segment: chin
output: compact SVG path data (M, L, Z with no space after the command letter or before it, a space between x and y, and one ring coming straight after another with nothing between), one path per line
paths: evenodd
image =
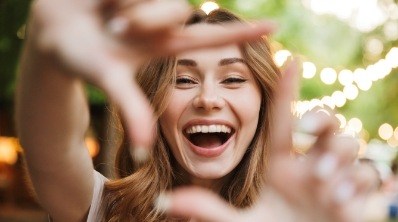
M233 169L233 167L229 166L230 167L222 166L218 165L214 163L207 163L205 164L201 164L201 166L196 166L192 169L188 169L188 172L193 176L200 179L220 179L224 177L230 173Z

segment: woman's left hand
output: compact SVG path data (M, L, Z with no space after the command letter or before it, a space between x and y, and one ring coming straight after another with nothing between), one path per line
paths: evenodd
M357 155L359 144L354 138L346 136L334 136L335 132L338 128L337 122L324 112L315 112L305 116L299 124L298 128L308 134L312 134L316 140L307 155L302 158L297 158L291 155L292 146L291 139L292 123L291 104L297 71L295 65L290 65L286 70L284 77L280 82L279 90L275 99L276 103L274 110L274 121L269 169L266 176L266 185L257 203L249 209L240 210L233 207L212 192L199 188L188 187L178 189L170 194L162 195L158 200L157 207L174 216L192 218L193 220L218 222L225 221L342 221L365 221L362 213L367 196L376 186L377 179L373 169L365 165L354 164Z

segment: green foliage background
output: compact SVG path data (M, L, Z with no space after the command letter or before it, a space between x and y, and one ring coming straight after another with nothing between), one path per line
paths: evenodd
M248 1L228 0L217 0L218 5L231 10L247 19L270 19L276 21L279 25L279 31L272 37L276 45L281 45L304 60L313 61L319 70L325 67L332 67L337 70L345 68L352 70L373 63L378 59L383 58L391 47L398 46L398 42L383 40L384 46L384 51L380 57L370 60L365 57L363 48L366 40L372 37L382 38L383 34L381 28L365 34L354 29L332 16L322 16L316 15L304 8L298 0L252 0ZM31 0L0 0L0 104L12 104L15 87L15 79L19 55L22 43L21 35ZM337 111L345 115L348 119L354 117L360 118L372 137L377 137L377 128L386 121L394 127L398 126L398 70L396 69L384 79L374 83L372 89L366 92L361 91L357 99L353 101L348 101L346 105ZM301 99L311 99L329 95L337 89L343 90L339 83L329 86L322 83L318 76L310 80L302 80L300 95ZM102 104L106 102L102 93L93 87L88 87L89 96L91 104ZM201 0L188 0L194 6L199 6L204 2Z

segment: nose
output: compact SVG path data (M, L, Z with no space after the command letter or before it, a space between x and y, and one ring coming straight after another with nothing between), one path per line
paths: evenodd
M193 102L193 106L197 109L202 109L206 111L218 110L222 109L225 105L225 100L217 94L216 90L215 90L208 87L207 88L203 87L196 97L194 98Z

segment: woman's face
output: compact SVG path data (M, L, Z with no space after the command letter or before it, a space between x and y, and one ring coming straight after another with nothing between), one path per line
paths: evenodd
M176 84L172 91L172 95L167 108L160 118L161 129L170 147L173 154L180 166L188 172L193 180L204 180L219 179L231 172L241 160L254 136L258 122L261 100L261 93L253 75L250 71L237 44L224 47L198 50L177 55ZM213 25L206 25L202 24L189 27L189 29L196 29L203 32L209 26L213 29L223 28Z

